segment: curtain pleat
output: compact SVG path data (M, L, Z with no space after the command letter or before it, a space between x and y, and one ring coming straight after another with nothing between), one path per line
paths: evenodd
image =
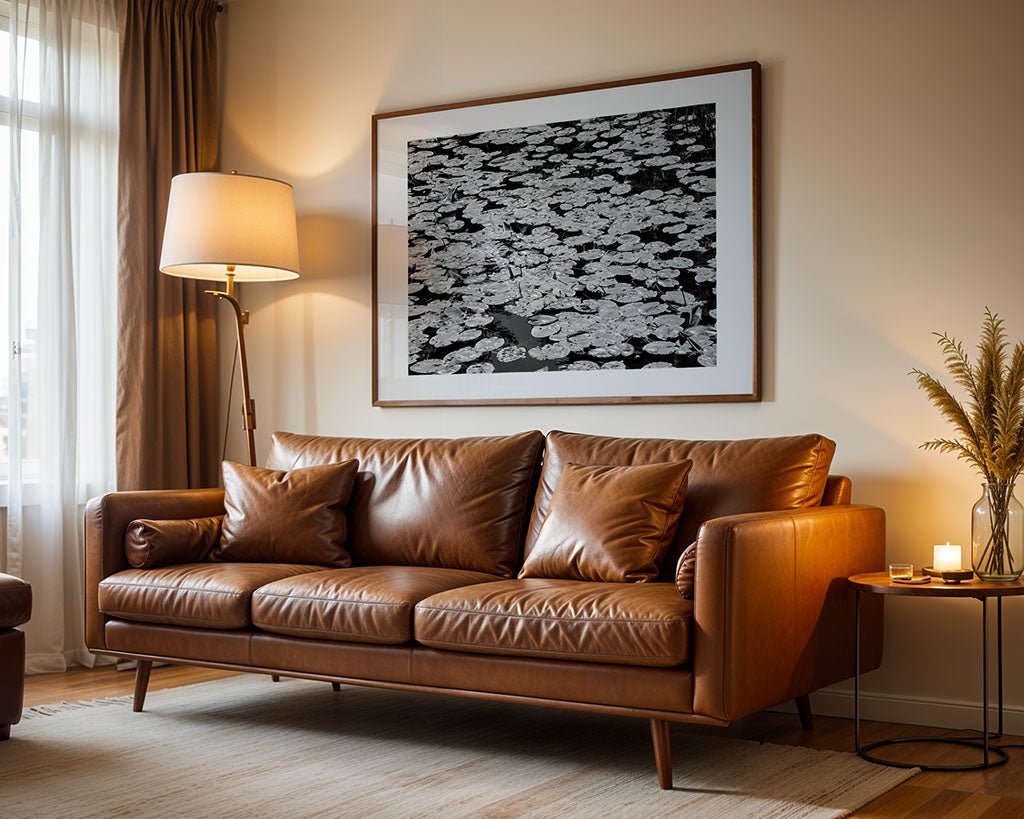
M117 472L119 489L189 488L216 485L218 478L218 382L215 299L202 293L204 284L159 274L158 266L171 177L180 173L215 170L218 151L216 0L123 0L120 101L121 119L119 162L119 317L117 420Z
M9 40L9 118L0 131L8 147L6 161L8 238L7 281L9 373L7 509L6 568L32 582L34 603L32 620L26 626L29 673L63 671L69 663L93 664L83 639L82 511L87 498L114 488L114 448L116 269L116 200L118 49L116 0L13 0L7 5Z

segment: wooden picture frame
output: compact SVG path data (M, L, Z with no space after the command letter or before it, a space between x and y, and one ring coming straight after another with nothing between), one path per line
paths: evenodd
M373 406L601 404L760 401L760 64L748 62L689 71L375 114L372 119Z

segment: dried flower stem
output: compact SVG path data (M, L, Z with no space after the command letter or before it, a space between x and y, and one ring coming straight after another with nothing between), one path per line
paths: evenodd
M1009 507L1015 480L1024 469L1024 342L1019 342L1010 349L1002 319L986 307L975 363L971 361L961 342L945 333L935 333L944 354L944 362L949 373L965 395L965 403L955 397L946 386L928 373L915 369L911 373L931 402L954 428L955 436L927 441L920 446L924 449L950 453L967 462L983 477L992 514L991 535L975 567L993 574L1012 573L1016 570L1009 546Z

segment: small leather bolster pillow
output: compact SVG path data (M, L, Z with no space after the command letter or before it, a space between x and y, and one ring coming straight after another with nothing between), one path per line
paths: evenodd
M161 566L205 561L210 553L219 544L223 515L210 517L175 520L156 520L140 519L132 521L127 528L125 538L125 553L129 564L135 568L153 568Z
M684 550L678 562L675 581L677 589L682 597L691 601L694 597L696 561L696 541Z

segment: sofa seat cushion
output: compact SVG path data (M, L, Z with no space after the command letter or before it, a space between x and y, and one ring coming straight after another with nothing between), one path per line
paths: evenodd
M689 661L693 604L681 598L673 583L615 583L529 578L484 584L440 593L417 604L415 612L415 640L433 648L471 652L649 666L682 666Z
M272 582L297 575L322 571L320 566L287 564L245 563L193 563L150 569L131 569L114 574L99 582L99 608L104 614L126 620L132 621L216 629L241 629L251 626L251 595L258 588Z
M0 629L13 628L26 622L30 619L32 606L32 591L29 583L11 575L0 574Z
M413 640L413 610L416 603L440 592L497 580L496 576L484 573L431 567L366 566L325 571L279 580L257 590L252 597L252 621L255 626L265 631L307 638L399 645Z

